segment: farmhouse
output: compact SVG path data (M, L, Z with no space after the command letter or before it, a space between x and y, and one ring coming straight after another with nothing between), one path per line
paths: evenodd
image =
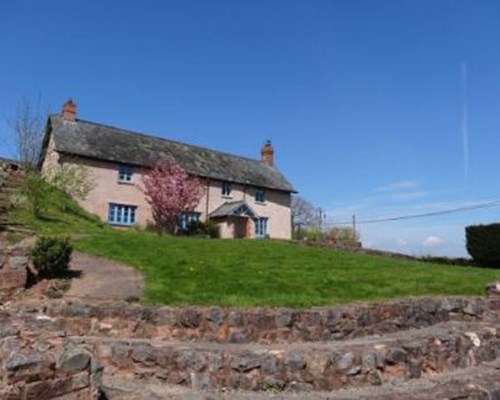
M190 174L201 178L206 191L195 210L179 217L179 225L184 228L191 221L213 219L219 224L222 238L254 238L267 237L283 239L291 239L291 193L295 191L290 183L274 164L274 149L269 141L261 148L261 159L252 159L109 126L76 118L76 104L69 99L63 106L61 114L49 116L40 159L40 168L44 174L65 164L85 166L94 180L94 187L85 199L77 199L83 208L111 224L118 226L145 226L152 221L151 210L141 189L142 177L162 153L169 155Z

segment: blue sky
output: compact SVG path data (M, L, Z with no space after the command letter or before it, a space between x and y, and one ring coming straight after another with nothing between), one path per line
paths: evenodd
M358 220L423 213L478 204L500 198L499 176L500 122L500 48L497 43L500 33L500 1L393 0L325 1L260 0L250 1L123 1L59 0L43 1L3 0L0 4L0 155L13 156L14 149L5 118L12 114L23 97L34 99L40 94L45 108L58 112L63 101L71 96L78 104L79 117L257 158L261 144L268 138L274 142L278 167L288 176L303 197L326 210L328 221L344 222L356 214ZM358 226L363 240L368 246L414 253L464 255L464 225L497 221L500 207L421 219ZM468 137L468 167L465 168L463 129ZM463 123L465 98L468 124ZM466 98L462 86L467 83Z

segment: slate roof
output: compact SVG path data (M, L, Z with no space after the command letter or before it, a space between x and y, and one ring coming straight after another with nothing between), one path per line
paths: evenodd
M266 165L259 160L242 157L218 151L108 126L78 119L74 122L64 120L58 115L49 116L47 131L52 133L56 151L96 159L147 167L151 166L162 153L172 156L188 173L203 177L255 186L289 192L295 192L292 186L284 176L277 168Z
M253 218L257 218L258 216L248 204L245 201L241 200L239 201L227 202L223 204L211 213L210 216L214 218L219 217L236 216L247 215ZM241 212L244 211L244 214Z

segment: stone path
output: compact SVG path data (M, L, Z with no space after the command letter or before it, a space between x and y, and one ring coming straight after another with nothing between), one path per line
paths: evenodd
M81 275L72 279L71 287L64 297L68 299L77 298L93 301L125 300L133 298L141 298L144 288L144 281L143 277L129 266L106 259L77 252L74 251L70 267L72 271L80 272Z

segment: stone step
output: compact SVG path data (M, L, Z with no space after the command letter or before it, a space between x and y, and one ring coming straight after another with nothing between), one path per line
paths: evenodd
M92 304L75 301L54 301L47 304L40 304L39 309L52 318L56 329L63 330L70 335L93 335L98 336L190 341L207 341L235 343L286 343L345 340L372 334L381 334L395 332L406 329L419 328L450 320L472 320L497 319L500 314L500 301L494 299L459 297L436 297L434 298L413 298L389 302L370 304L363 304L307 309L245 309L194 307L153 307L123 302ZM25 313L21 308L18 313Z
M413 329L380 336L376 335L340 342L324 342L264 345L260 344L236 344L205 342L181 342L107 338L103 337L71 337L75 343L83 343L92 347L98 360L104 365L106 375L173 384L179 384L196 389L267 390L333 390L344 388L386 384L395 379L408 380L439 375L455 370L494 360L500 356L499 323L475 322L448 322L421 329Z
M345 389L326 392L313 392L281 391L270 388L265 392L196 390L176 385L162 383L155 384L114 377L105 375L102 389L107 399L112 400L214 400L295 400L299 399L318 400L426 400L438 399L459 400L475 399L494 400L500 399L500 359L496 361L466 368L462 370L451 372L445 375L437 376L411 381L394 381L389 384L377 387Z

